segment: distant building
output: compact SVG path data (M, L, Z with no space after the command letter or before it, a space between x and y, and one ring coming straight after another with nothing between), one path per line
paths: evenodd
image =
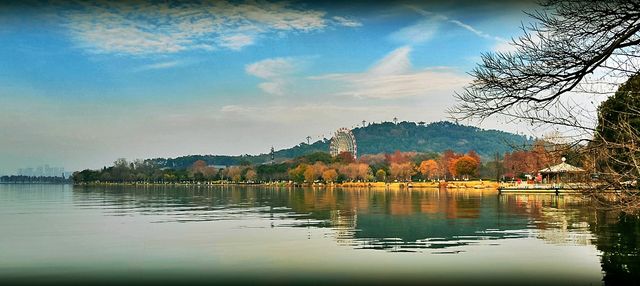
M65 173L64 168L60 167L52 167L46 164L42 166L23 168L19 168L16 173L20 176L39 177L69 177Z

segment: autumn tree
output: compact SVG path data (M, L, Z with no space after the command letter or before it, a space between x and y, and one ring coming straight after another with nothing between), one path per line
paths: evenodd
M466 155L472 158L478 162L479 163L481 163L481 159L479 155L473 150L471 150L467 152Z
M203 160L196 160L192 165L190 169L191 172L194 173L198 172L202 172L207 165L207 163Z
M303 174L305 182L312 183L314 182L316 178L316 174L313 168L314 167L308 167L304 172Z
M246 181L253 182L257 179L257 173L256 171L252 169L248 169L245 174L245 177Z
M372 168L378 170L376 169L386 168L388 167L388 163L386 154L382 153L378 154L367 154L360 156L360 157L358 161L362 163L365 163L372 167Z
M458 162L459 157L455 157L450 160L449 161L447 168L448 172L452 179L456 179L458 176L458 174L456 166L457 160Z
M450 150L445 150L442 155L438 161L439 173L446 179L450 177L454 177L455 175L455 169L451 170L453 169L449 167L452 165L452 161L458 158L460 156L454 152L455 151L448 149Z
M431 179L438 174L438 165L436 161L432 159L431 159L420 162L419 171L422 175L424 179Z
M411 175L412 177L416 173L414 164L411 162L407 162L403 163L391 163L390 168L390 174L394 179L402 181L411 181Z
M372 176L371 174L371 170L369 165L364 163L358 163L357 166L357 177L362 180L364 181L368 181L370 180Z
M326 169L322 174L322 179L326 182L328 183L335 182L338 176L338 174L335 169Z
M386 161L390 164L397 163L395 164L400 164L405 163L411 161L411 157L415 156L415 152L401 152L397 149L394 153L390 154L385 154Z
M304 182L305 178L305 173L309 165L305 164L300 164L294 168L289 170L288 173L289 175L289 179L297 183L301 183Z
M338 167L338 172L343 175L350 180L354 181L359 179L362 180L368 180L370 176L370 168L368 164L362 163L349 163L351 164L342 165Z
M208 180L212 180L215 176L216 175L218 170L214 167L206 165L208 164L203 160L196 160L189 169L189 173L191 177L192 177L197 181Z
M204 177L208 180L213 180L216 176L219 170L212 166L208 166L204 168L203 173Z
M480 162L475 158L469 155L465 155L455 160L454 166L456 174L459 176L465 177L468 179L469 176L477 176L479 169Z
M241 167L237 166L232 166L225 169L227 170L226 173L229 178L234 182L238 182L241 181L242 169Z
M317 162L316 162L311 166L314 172L314 176L315 178L314 180L319 178L322 177L323 172L327 169L327 167L324 162L319 161Z
M345 151L344 152L340 152L337 156L336 160L339 162L346 164L352 163L355 162L354 156L353 153Z

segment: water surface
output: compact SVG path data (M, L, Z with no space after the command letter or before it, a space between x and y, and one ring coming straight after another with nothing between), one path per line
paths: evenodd
M0 185L0 281L29 283L108 282L175 283L179 282L298 283L392 283L409 282L427 284L543 284L596 285L630 281L639 277L638 241L639 228L638 218L594 209L588 202L576 196L499 194L490 190L413 190L409 191L304 189L253 187L77 187L66 185Z

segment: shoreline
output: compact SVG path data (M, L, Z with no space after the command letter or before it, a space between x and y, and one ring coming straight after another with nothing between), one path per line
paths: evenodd
M284 182L250 183L226 182L192 183L194 182L172 183L160 183L130 182L126 183L114 182L101 182L73 184L75 186L195 186L208 187L231 186L269 187L293 187L334 188L357 189L365 188L388 189L438 189L442 187L453 189L496 189L500 186L499 183L487 181L450 181L446 182L391 182L387 183L383 182L355 182L333 183L327 184L323 183L303 184Z

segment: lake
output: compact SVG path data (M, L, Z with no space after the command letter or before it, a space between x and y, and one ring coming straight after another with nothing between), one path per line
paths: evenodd
M494 190L403 190L329 189L221 186L89 187L65 185L0 185L0 282L32 284L59 284L93 282L113 283L130 282L155 284L190 283L250 283L343 284L359 282L365 284L417 283L422 284L538 284L588 285L615 284L640 279L640 225L638 217L597 209L578 196L554 195L499 194Z

